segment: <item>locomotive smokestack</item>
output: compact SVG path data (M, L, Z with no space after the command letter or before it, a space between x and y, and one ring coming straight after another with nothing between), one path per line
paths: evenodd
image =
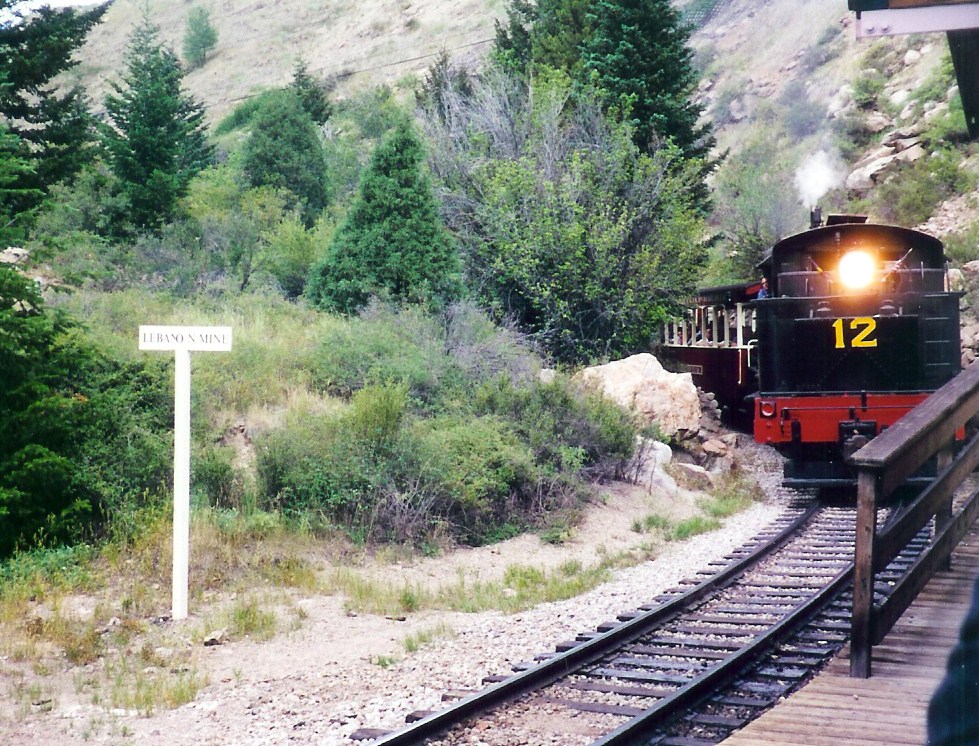
M810 214L810 228L816 228L822 226L821 207L816 206L811 209Z

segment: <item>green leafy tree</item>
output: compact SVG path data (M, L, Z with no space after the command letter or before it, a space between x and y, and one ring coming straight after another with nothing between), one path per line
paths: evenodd
M265 97L252 119L251 133L242 150L242 169L249 183L255 187L265 186L287 191L294 196L294 206L300 209L307 225L312 225L329 201L325 154L316 126L296 94L287 89Z
M327 121L332 113L332 106L323 85L309 73L307 63L301 58L296 62L290 87L296 94L305 110L316 124L321 125Z
M185 194L189 180L212 161L212 147L207 143L203 108L181 90L183 72L175 53L159 41L157 27L145 18L133 33L126 52L127 69L121 85L115 82L109 84L115 93L106 96L105 105L110 123L102 128L102 139L108 153L110 166L129 202L131 222L138 228L156 229L173 218L179 198Z
M558 360L577 362L647 349L652 335L674 301L692 289L705 262L704 229L692 192L701 179L697 162L685 160L674 145L643 154L633 141L630 124L604 116L599 103L583 94L574 97L568 77L553 73L536 75L530 88L505 75L485 77L475 97L450 102L449 117L426 120L434 140L432 164L443 191L445 220L460 239L467 283L480 302L500 319L512 319Z
M801 228L805 212L794 190L785 188L793 182L792 170L784 155L789 149L783 138L772 137L770 132L748 143L735 155L729 157L715 184L716 206L713 216L721 234L719 245L721 255L715 267L717 282L751 281L758 278L758 267L766 250L780 239Z
M87 102L82 87L64 85L62 76L76 64L71 55L82 45L90 29L100 21L108 7L108 2L86 12L69 9L54 10L44 7L30 12L18 10L10 0L0 0L0 10L11 13L18 21L0 25L0 59L4 60L0 74L0 115L14 135L20 138L23 147L22 156L32 162L32 168L18 176L17 185L30 191L32 197L24 206L34 206L50 185L72 177L91 156L87 146L93 139L93 119L87 109Z
M315 267L307 291L314 303L327 310L351 313L361 308L371 295L386 295L393 299L414 303L439 303L455 299L460 293L458 259L453 242L442 223L429 179L422 170L422 145L408 122L402 122L378 146L362 179L358 194L344 222L334 235L325 260Z
M183 50L189 69L193 69L203 65L209 52L215 47L218 37L217 32L211 22L209 10L198 6L192 8L188 14L183 42Z

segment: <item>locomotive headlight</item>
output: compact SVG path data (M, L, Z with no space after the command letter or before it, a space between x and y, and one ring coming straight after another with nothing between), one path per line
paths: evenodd
M866 288L873 280L876 273L876 261L872 255L864 251L855 250L847 253L839 260L838 271L841 282L849 289L858 290Z

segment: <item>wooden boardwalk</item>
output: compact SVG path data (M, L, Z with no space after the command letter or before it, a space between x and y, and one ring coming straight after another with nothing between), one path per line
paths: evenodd
M953 555L951 571L937 574L879 646L873 649L871 679L849 678L849 647L845 649L807 686L723 742L723 746L903 746L922 746L926 738L926 710L931 696L943 676L948 655L957 640L960 625L970 603L974 582L979 570L979 527L973 526Z

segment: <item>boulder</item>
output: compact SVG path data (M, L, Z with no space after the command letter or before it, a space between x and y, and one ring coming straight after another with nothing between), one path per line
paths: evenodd
M0 262L10 264L17 264L25 262L29 257L29 252L21 247L8 246L4 251L0 252Z
M700 426L701 408L698 393L689 373L676 374L666 371L652 354L643 353L604 365L587 368L576 374L576 379L595 386L607 397L650 422L655 423L666 436L673 437L682 431L696 432Z
M675 463L671 468L677 483L683 488L692 491L710 491L715 485L715 479L713 475L704 468L695 464L679 463Z

